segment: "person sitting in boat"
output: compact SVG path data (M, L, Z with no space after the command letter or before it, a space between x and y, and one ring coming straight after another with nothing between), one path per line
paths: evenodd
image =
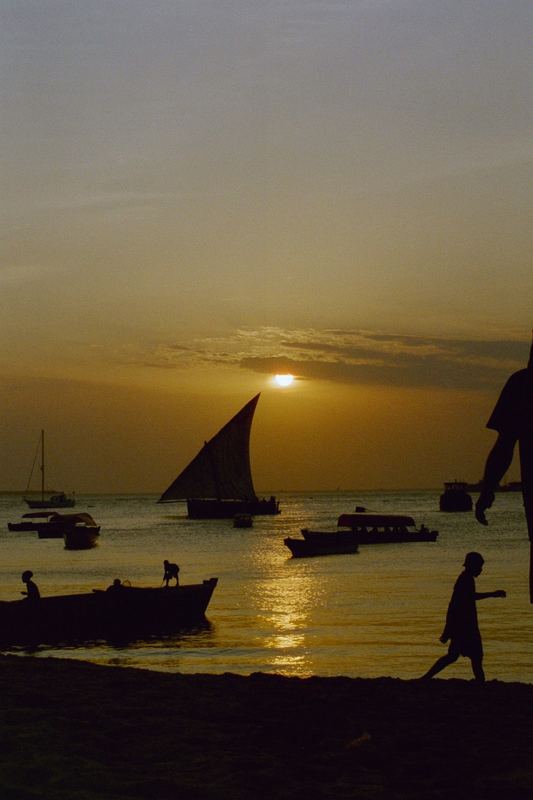
M26 585L26 591L22 591L21 594L25 595L29 601L36 601L40 599L40 593L38 587L35 582L32 581L33 575L33 571L27 570L22 573L22 580Z
M112 583L108 588L107 586L106 592L114 592L122 590L124 587L120 579L119 578L115 578Z
M163 563L164 563L164 571L163 582L165 583L165 587L168 587L170 580L175 579L177 587L179 584L179 567L176 563L172 563L165 559Z

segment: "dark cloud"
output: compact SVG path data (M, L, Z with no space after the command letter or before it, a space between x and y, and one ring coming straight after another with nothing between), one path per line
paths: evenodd
M255 330L239 330L226 337L203 339L183 345L179 343L161 345L142 362L155 367L180 368L191 366L239 367L256 372L268 374L290 371L302 379L325 380L344 383L406 387L435 387L457 389L494 389L501 386L509 373L526 366L529 346L525 341L500 339L478 340L414 336L376 331L331 329L301 329L291 330L265 327Z

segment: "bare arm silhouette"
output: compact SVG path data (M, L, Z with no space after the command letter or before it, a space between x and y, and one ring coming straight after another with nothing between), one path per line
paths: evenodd
M475 510L475 514L477 521L484 525L488 524L485 514L486 510L491 507L494 500L494 492L510 466L513 458L514 449L516 442L516 437L506 434L500 433L494 445L487 458L483 480L482 490L476 503Z

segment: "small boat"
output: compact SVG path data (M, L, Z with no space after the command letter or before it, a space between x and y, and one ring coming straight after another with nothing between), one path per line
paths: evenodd
M444 491L439 500L439 507L441 511L450 512L467 512L472 510L473 504L472 499L467 490L467 482L454 480L450 482L445 482L444 487Z
M354 541L350 532L329 532L320 534L315 537L309 539L304 537L300 539L288 537L284 539L284 543L289 549L294 557L298 558L328 555L358 553L358 544Z
M424 524L417 529L413 518L408 516L361 513L339 515L337 526L342 530L332 531L314 531L306 528L301 530L303 539L288 538L283 541L295 557L327 554L357 552L358 545L390 544L424 542L435 542L439 532L430 530Z
M274 496L260 499L256 496L251 473L249 446L250 432L254 413L260 394L251 399L210 441L205 442L203 448L176 478L160 497L159 503L186 501L189 518L200 519L234 518L239 513L254 515L274 515L280 513L279 504Z
M38 447L40 454L41 490L41 495L40 499L24 497L24 500L31 509L64 508L70 508L75 506L75 497L69 496L64 492L56 492L45 498L45 459L44 430L41 430L41 434ZM36 454L26 489L28 491L30 485L37 456Z
M72 550L76 550L89 549L96 546L100 530L99 526L89 524L85 525L76 524L72 527L69 527L64 530L63 537L65 545L65 549Z
M7 522L8 531L17 532L37 531L38 525L46 520L56 512L42 511L40 512L32 512L23 514L20 522L13 523Z
M148 637L170 633L205 621L205 613L218 580L212 577L202 583L164 588L132 587L123 585L112 591L97 590L87 593L41 597L37 600L0 601L0 646L51 644L106 639L125 641L129 639Z
M251 528L253 525L253 518L251 514L240 513L236 514L233 520L233 526L236 528Z
M62 514L55 512L50 515L46 521L34 524L40 539L51 538L63 538L67 546L67 535L72 543L93 540L93 544L95 539L99 534L100 528L90 514L84 512L69 514ZM86 544L85 547L92 546L92 544Z

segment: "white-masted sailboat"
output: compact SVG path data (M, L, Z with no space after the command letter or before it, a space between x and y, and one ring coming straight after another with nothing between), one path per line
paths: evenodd
M28 481L26 492L28 492L31 482L35 465L40 451L41 490L41 495L40 499L24 497L25 501L30 508L35 509L62 508L69 508L75 506L75 498L66 494L65 492L54 492L45 498L45 460L44 431L42 429L37 450Z

